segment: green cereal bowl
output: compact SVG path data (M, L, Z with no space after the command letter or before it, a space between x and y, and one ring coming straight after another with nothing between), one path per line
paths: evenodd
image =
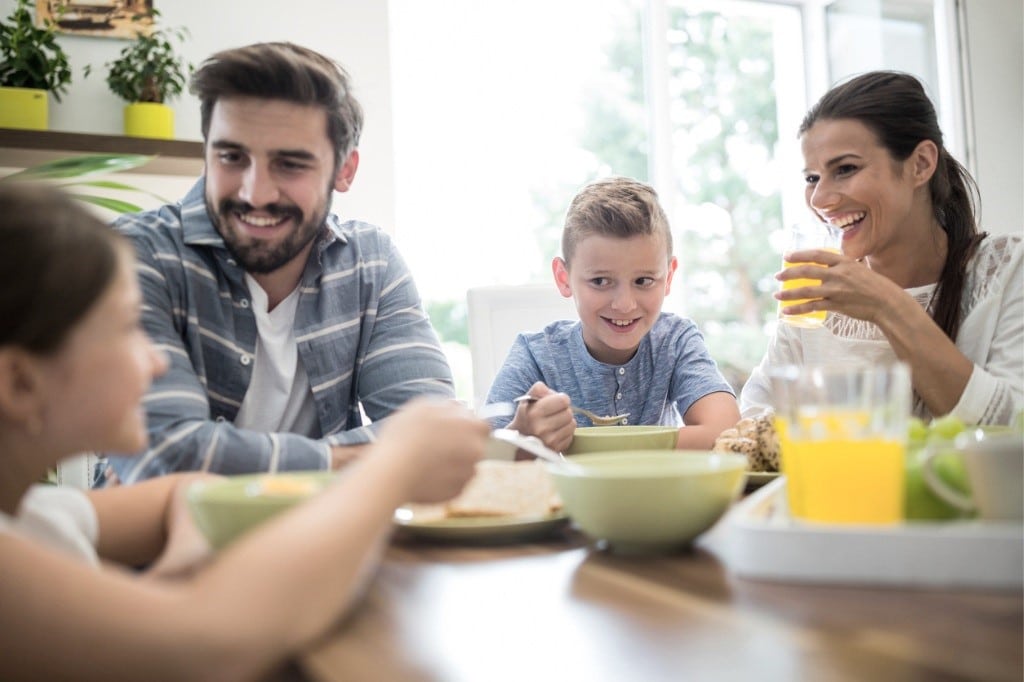
M745 456L731 453L638 450L621 452L578 455L571 461L581 466L547 465L567 514L584 534L617 554L650 554L670 552L686 546L715 523L738 497L743 487L747 462Z
M277 514L315 495L324 489L335 476L331 471L309 471L274 474L255 474L197 481L186 490L186 501L196 524L214 549L221 549L246 532Z
M627 425L623 426L608 426L576 427L573 440L565 454L570 455L600 452L612 452L630 450L666 450L675 448L679 428L670 426L644 425Z

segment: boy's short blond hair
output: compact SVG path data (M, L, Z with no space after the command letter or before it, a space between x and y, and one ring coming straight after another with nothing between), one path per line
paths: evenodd
M562 238L562 256L566 263L570 263L577 245L584 237L592 235L627 238L639 235L662 235L666 245L666 261L672 257L672 236L667 218L659 203L655 190L649 185L628 177L610 177L589 184L579 191L570 204L566 214Z

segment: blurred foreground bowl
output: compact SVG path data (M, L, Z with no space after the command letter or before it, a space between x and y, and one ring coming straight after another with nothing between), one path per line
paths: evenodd
M198 481L190 486L186 493L187 504L198 527L215 549L221 549L247 531L286 509L322 491L333 478L333 473L325 471L276 473L238 476Z
M601 452L620 452L628 450L667 450L675 448L678 435L678 428L671 426L642 425L608 426L576 427L573 440L565 454L571 455Z
M571 458L575 466L548 465L565 510L582 532L618 553L639 554L667 552L687 545L719 519L741 492L745 476L746 458L740 454L685 451L646 451L640 450L580 455Z

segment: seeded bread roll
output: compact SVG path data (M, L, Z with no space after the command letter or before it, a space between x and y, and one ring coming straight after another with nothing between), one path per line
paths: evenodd
M746 455L748 463L748 469L753 472L775 472L779 470L779 442L774 427L772 414L769 413L758 417L741 419L734 428L725 430L715 442L713 450L720 452L733 452Z

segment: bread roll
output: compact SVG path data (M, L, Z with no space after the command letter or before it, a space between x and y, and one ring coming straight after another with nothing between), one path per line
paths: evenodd
M748 463L748 469L753 472L775 472L779 470L779 441L774 426L772 413L768 413L758 417L741 419L734 428L725 430L714 443L713 451L724 452L733 452L746 455Z

